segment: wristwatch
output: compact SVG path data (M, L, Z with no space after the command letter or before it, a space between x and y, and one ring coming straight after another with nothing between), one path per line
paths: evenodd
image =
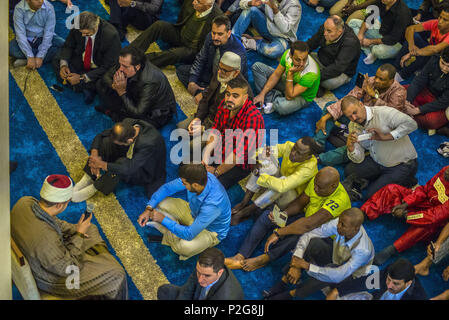
M131 7L135 7L136 5L136 1L131 1L130 4Z
M153 210L152 206L148 205L146 207L147 210L153 211L154 209Z
M280 240L281 237L278 232L278 228L277 228L273 230L273 232Z

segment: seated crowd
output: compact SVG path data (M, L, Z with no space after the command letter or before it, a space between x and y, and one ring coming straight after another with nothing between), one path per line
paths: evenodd
M64 175L52 174L45 179L38 199L24 195L11 210L12 237L28 259L39 290L65 298L101 296L107 299L128 299L126 272L110 252L90 217L83 216L75 226L56 217L72 202L86 201L99 191L105 195L114 192L119 182L143 186L148 202L138 219L138 226L156 228L162 236L149 236L148 240L168 246L183 260L199 255L195 269L182 287L169 284L158 288L158 299L244 299L244 292L232 269L250 272L293 252L291 260L278 275L279 281L262 293L264 299L305 298L326 287L327 300L398 300L429 299L418 277L428 275L433 264L446 263L449 255L449 166L435 170L435 176L422 186L417 185L419 155L408 135L419 128L430 129L429 134L449 135L449 2L424 0L418 10L411 10L403 0L308 0L307 6L329 8L330 15L307 41L297 39L302 12L299 0L180 0L181 8L176 24L160 20L163 0L107 0L110 10L109 22L88 11L80 13L78 27L71 30L65 40L55 34L56 15L53 6L48 0L21 0L12 2L15 39L9 44L13 67L39 68L45 63L51 63L57 80L65 88L82 94L85 104L92 104L98 94L100 104L94 109L109 116L114 122L113 127L97 134L92 142L82 178L76 183ZM343 98L326 104L317 123L308 124L315 129L315 136L292 137L284 143L265 146L265 115L275 111L285 117L310 106L314 99L350 82L356 76L356 86ZM166 144L159 130L176 118L176 98L169 81L160 67L175 65L177 75L197 109L176 125L188 136L187 155L178 167L178 178L166 183ZM392 244L377 253L362 223L389 213L409 226L406 232ZM424 259L416 265L401 257L379 271L380 287L370 293L364 284L372 269L420 242L428 244ZM232 231L231 227L251 217L255 221L242 243L236 244L234 256L226 258L216 247ZM79 266L81 283L77 290L67 290L65 284L66 268L71 265ZM247 178L244 199L232 208L227 190ZM363 51L365 64L387 59L371 78L356 71ZM246 57L249 49L278 62L276 69L258 60L250 66ZM142 31L127 47L121 47L129 24ZM169 45L165 50L147 53L151 44L161 40ZM368 9L377 5L379 19L373 19ZM266 237L263 254L253 257L254 253ZM432 299L449 300L449 289ZM181 191L187 193L187 201L172 196ZM441 275L446 282L449 278L449 266ZM352 206L351 201L364 201L360 208ZM344 165L344 176L336 170L336 165ZM249 85L249 69L253 74L254 86ZM327 140L337 148L326 151ZM303 269L310 276L301 281ZM71 7L71 0L59 0Z

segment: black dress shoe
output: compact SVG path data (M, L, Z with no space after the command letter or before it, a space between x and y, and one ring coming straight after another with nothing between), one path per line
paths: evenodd
M151 242L156 243L160 243L162 240L163 236L159 235L149 235L148 237L148 241Z
M84 97L84 101L86 105L92 104L95 98L96 94L96 92L92 90L86 89L83 90Z

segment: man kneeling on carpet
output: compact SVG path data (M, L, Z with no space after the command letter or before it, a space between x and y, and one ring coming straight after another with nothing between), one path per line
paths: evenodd
M165 181L166 176L165 161L166 148L163 138L154 126L142 120L128 118L97 135L92 143L89 158L84 170L84 175L74 188L73 202L80 202L92 197L98 190L107 195L114 191L119 181L131 184L143 185L147 196L150 197Z
M292 299L293 297L304 298L328 286L334 286L368 274L374 257L374 246L362 225L364 220L363 212L357 208L350 208L341 213L338 219L334 219L313 230L302 235L298 242L291 261L284 269L284 275L281 280L271 288L269 292L264 291L265 299L276 300ZM302 270L307 271L309 278L305 281L300 281ZM289 284L295 285L295 289L289 291Z
M180 260L186 260L208 248L216 245L225 238L229 230L231 215L231 205L227 194L222 185L214 175L208 172L203 164L181 164L178 173L180 177L165 184L151 197L144 212L138 218L139 225L143 227L148 224L159 230L164 235L158 238L150 236L150 241L162 241L162 244L170 246L174 252L178 254ZM186 189L188 202L178 198L169 197ZM149 219L153 220L148 223Z
M40 200L27 196L23 197L16 203L11 212L11 233L12 237L28 261L38 288L43 291L62 298L82 298L88 296L100 296L110 299L127 299L127 281L126 274L122 267L110 253L96 226L91 224L92 215L86 219L83 213L76 225L64 221L57 218L58 215L65 211L72 198L73 190L72 180L68 176L55 174L47 177L44 182L40 192ZM72 273L66 273L71 267L79 271L79 288L68 288L66 280Z
M270 261L277 259L293 249L300 235L317 228L340 215L343 211L351 207L351 203L349 197L344 188L339 181L340 176L337 170L331 167L324 167L308 182L299 187L304 190L299 196L288 205L284 212L288 217L285 227L277 227L272 210L267 210L258 218L242 244L238 252L234 257L226 259L225 264L232 269L237 269L242 268L246 271L252 271L265 265ZM265 253L255 258L249 258L269 231L274 233L268 238L265 247Z
M391 245L387 247L382 251L376 254L375 264L380 265L397 252L402 252L412 247L420 241L427 241L434 235L442 229L449 219L449 165L442 169L430 180L423 186L419 186L413 190L397 184L389 184L377 191L361 208L361 209L371 221L382 215L390 213L395 217L402 219L411 227L398 239Z
M157 294L158 300L244 300L244 294L241 286L239 282L232 272L224 264L224 255L218 248L208 248L200 254L198 261L196 265L196 270L192 272L186 283L181 287L170 284L165 284L159 287Z

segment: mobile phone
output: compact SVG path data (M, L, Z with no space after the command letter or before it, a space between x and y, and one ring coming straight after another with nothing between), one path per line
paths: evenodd
M360 88L362 88L364 80L364 75L362 73L358 73L356 81L356 86Z
M56 84L54 84L50 87L53 91L54 90L58 92L63 92L64 90L64 88Z
M83 221L84 221L90 217L94 209L94 204L90 203L88 205L87 203L86 209L84 213L84 216Z
M370 139L372 137L372 133L365 133L367 134L362 134L358 135L357 140L357 141L361 142L359 141L364 141Z

